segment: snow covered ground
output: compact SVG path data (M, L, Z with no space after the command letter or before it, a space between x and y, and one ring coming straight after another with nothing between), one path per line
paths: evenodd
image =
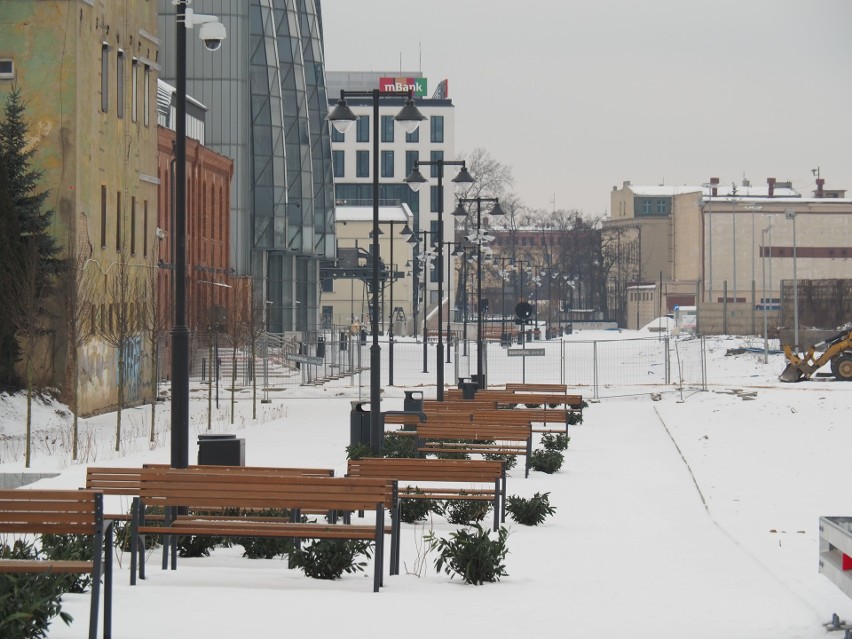
M114 635L123 639L270 637L340 634L350 637L569 637L610 639L615 637L784 639L824 637L833 612L852 621L852 601L818 572L818 518L822 515L851 515L852 441L849 412L852 385L822 379L788 386L777 381L784 356L772 355L767 365L756 352L726 355L737 339L708 340L708 391L659 386L659 402L648 395L604 400L587 408L584 423L573 427L563 469L555 475L510 470L508 493L527 497L547 491L557 513L540 526L528 528L509 521L507 575L498 583L474 587L434 570L435 553L425 553L421 536L430 529L445 537L454 527L437 517L425 525L403 525L401 575L387 578L379 594L372 592L370 570L332 582L311 580L281 560L246 560L238 547L218 550L209 558L181 560L176 572L161 572L155 559L144 583L128 586L128 556L119 557L114 598ZM350 400L357 399L358 388L339 386L293 389L258 407L259 419L252 422L249 391L240 393L234 425L229 424L226 397L213 417L213 432L229 432L245 439L247 465L332 467L342 475L349 436ZM114 414L81 421L85 462L71 463L65 451L58 406L40 406L34 420L38 430L31 471L60 473L34 487L78 487L84 484L85 466L168 462L168 404L158 407L157 443L148 444L149 407L126 410L121 454L110 453ZM0 399L0 473L22 473L20 430L23 423L19 398ZM55 620L49 636L56 639L86 636L88 595L67 595L62 606L76 618L70 628ZM192 393L190 442L207 428L206 397L201 390ZM402 409L403 387L384 387L383 409Z

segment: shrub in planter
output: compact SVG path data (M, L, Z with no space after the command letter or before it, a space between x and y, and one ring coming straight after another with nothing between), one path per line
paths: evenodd
M363 571L366 563L355 561L359 555L364 555L369 558L371 551L370 542L364 541L332 539L321 539L295 550L290 554L290 567L302 569L306 576L317 579L335 580L339 578L345 573L352 573Z
M440 509L440 513L452 524L463 525L475 524L483 520L490 510L491 506L489 501L481 500L450 500Z
M508 552L506 545L508 530L502 526L497 535L497 539L491 540L488 531L477 525L469 530L463 529L450 533L450 539L437 538L431 533L424 538L439 555L435 562L437 572L444 571L452 577L458 573L466 584L479 585L488 582L499 581L500 577L508 575L503 563Z
M387 432L384 437L383 444L383 456L387 458L417 458L417 453L415 443L415 437L408 435L403 435L392 432Z
M278 556L284 556L292 552L294 545L292 540L286 539L251 537L233 539L235 543L242 546L244 550L242 557L253 559L272 559Z
M561 451L567 449L570 437L564 433L547 433L542 435L541 442L542 445L545 450L550 450Z
M47 639L50 623L57 616L68 626L73 619L69 614L61 611L61 597L64 591L63 584L68 582L62 576L43 574L25 574L3 573L0 577L0 636L18 639ZM37 559L38 554L33 545L17 539L12 546L0 544L0 559Z
M401 521L411 524L420 521L425 520L429 514L436 508L436 504L433 500L425 499L408 499L402 496L400 500L400 517ZM415 488L414 493L423 493Z
M534 470L540 471L549 474L553 474L561 468L564 458L561 452L554 450L537 449L533 453L530 459L530 467Z
M535 493L534 497L527 499L514 495L507 498L506 510L511 516L513 520L523 525L532 526L540 524L549 516L553 515L556 509L549 504L549 493Z

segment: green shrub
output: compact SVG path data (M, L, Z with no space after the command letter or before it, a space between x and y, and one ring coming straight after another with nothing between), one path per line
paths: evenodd
M548 516L552 516L557 509L549 504L549 493L535 493L534 497L527 499L514 495L507 498L506 510L511 516L513 520L523 525L532 526L542 523Z
M275 538L246 537L234 538L234 543L243 547L244 551L242 556L251 559L272 559L278 556L285 556L292 552L294 545L292 540Z
M484 455L484 459L491 460L504 461L504 466L505 470L509 470L513 468L517 465L517 455L504 455L498 454L488 453Z
M477 525L470 531L463 529L450 533L450 539L437 538L431 533L423 537L439 555L435 562L437 572L444 571L452 577L458 573L466 584L479 585L488 582L499 581L500 577L508 575L503 563L508 552L505 543L509 532L502 526L495 540L490 539L488 531Z
M553 474L561 468L564 458L561 452L554 450L537 449L533 453L530 459L530 467L534 470L540 471L549 474Z
M354 460L371 457L373 456L369 445L364 443L353 444L345 447L347 459Z
M437 444L436 448L441 448L446 447L446 452L442 452L432 453L439 459L470 459L469 454L462 452L458 452L457 444L469 443L462 440L445 440Z
M400 521L411 524L420 521L425 520L429 514L436 508L436 504L433 500L425 499L407 499L401 490L400 509ZM422 494L422 492L415 487L413 491L416 494Z
M561 451L567 449L570 437L564 433L547 433L541 436L541 444L545 450L550 450Z
M568 415L567 424L572 425L579 424L583 422L583 414L580 412L570 412Z
M450 523L460 525L475 524L483 520L488 513L491 507L490 502L485 500L448 500L440 510L440 514L444 516ZM465 494L462 490L460 494Z
M0 575L0 636L18 639L46 639L51 621L58 616L67 626L74 619L67 613L61 612L61 597L64 591L63 585L68 583L64 576L44 574L25 574L4 573ZM0 543L0 559L38 559L38 553L32 544L17 539L11 547Z
M393 432L387 432L384 437L383 444L383 456L387 458L416 458L417 456L415 437L411 435L404 435Z
M41 553L47 560L68 561L92 561L92 537L86 535L64 534L59 535L53 534L44 534L40 536ZM77 593L84 593L91 584L91 575L81 575L67 574L57 576L64 592Z
M317 579L335 580L339 578L345 573L352 573L363 571L367 562L356 562L357 555L364 555L369 558L371 550L370 542L364 541L333 539L324 539L315 541L308 545L293 551L290 555L291 567L302 569L306 576Z

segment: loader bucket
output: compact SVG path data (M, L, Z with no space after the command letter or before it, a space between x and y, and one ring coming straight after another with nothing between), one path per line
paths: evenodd
M804 375L798 366L792 364L788 364L779 376L779 379L784 382L794 383L800 381Z

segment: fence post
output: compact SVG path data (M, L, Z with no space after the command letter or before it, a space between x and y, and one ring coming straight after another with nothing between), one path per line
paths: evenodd
M598 377L598 359L597 348L598 342L593 340L593 400L599 400Z
M565 383L565 367L566 363L565 356L565 342L560 334L560 383L564 385Z
M664 338L665 358L664 357L665 365L665 383L666 385L670 384L671 374L671 366L670 343L670 339L667 334ZM681 375L682 378L682 372Z

